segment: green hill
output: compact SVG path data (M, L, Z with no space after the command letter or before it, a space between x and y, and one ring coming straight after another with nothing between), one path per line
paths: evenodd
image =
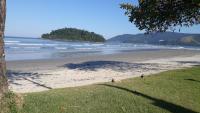
M134 35L130 34L119 35L107 40L107 42L112 42L129 43L146 44L164 45L176 45L193 46L200 46L200 34L195 34L177 33L169 32L165 32L163 33L158 33L146 35L144 34L138 34Z
M103 42L105 41L104 37L100 35L93 32L91 32L87 31L74 28L61 28L63 29L54 30L49 33L45 34L44 33L41 37L45 39L61 40L74 41L83 41L98 42Z

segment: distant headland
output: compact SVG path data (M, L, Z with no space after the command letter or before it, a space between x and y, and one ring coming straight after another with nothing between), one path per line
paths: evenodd
M161 33L157 33L145 35L146 34L137 34L135 35L131 34L127 34L119 35L107 40L107 42L112 42L128 43L145 44L162 45L173 45L190 46L200 46L200 34L190 34L184 33L168 32L165 32Z
M64 28L60 29L54 30L49 33L45 34L41 34L43 35L41 37L45 39L59 40L74 41L82 41L97 42L105 42L105 40L103 36L95 33L94 32L90 32L88 31L75 28Z

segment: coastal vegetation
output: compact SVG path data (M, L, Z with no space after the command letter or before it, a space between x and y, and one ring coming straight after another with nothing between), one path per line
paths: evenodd
M125 13L128 17L130 22L135 24L135 25L139 30L143 30L147 33L158 32L165 32L168 30L175 31L179 26L179 28L184 26L187 27L200 24L200 13L199 15L200 7L200 0L157 0L138 0L138 4L124 3L121 4L121 8L125 10Z
M61 40L76 41L83 41L98 42L103 42L105 41L104 37L100 35L93 32L85 31L87 30L82 30L74 28L64 28L60 29L54 30L49 33L45 34L44 33L41 37L45 39Z
M153 113L195 113L200 112L200 101L199 103L200 97L199 93L200 91L200 67L192 67L194 68L183 69L164 72L150 76L146 76L143 78L135 78L124 80L120 82L111 83L107 83L71 88L58 89L47 91L35 93L30 93L24 94L24 104L21 113L46 113L44 112L53 113L115 113Z

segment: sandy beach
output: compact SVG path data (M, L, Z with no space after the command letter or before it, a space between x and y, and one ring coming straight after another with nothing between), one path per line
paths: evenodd
M42 60L35 60L13 61L8 61L7 64L9 87L12 91L19 93L36 92L43 91L51 89L60 88L81 86L86 85L99 83L104 82L109 82L113 79L118 82L123 79L137 77L142 75L146 76L164 71L189 67L196 65L200 65L200 51L190 50L157 50L153 51L139 51L123 53L116 54L110 55L100 55L88 56L73 58L54 59Z

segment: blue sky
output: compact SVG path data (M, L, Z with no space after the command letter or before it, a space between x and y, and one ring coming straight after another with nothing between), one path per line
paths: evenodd
M83 29L101 34L106 38L110 38L116 35L125 34L132 34L143 33L140 31L132 24L128 21L128 17L125 16L123 10L119 8L119 4L125 2L129 2L136 3L137 0L7 0L7 15L5 35L10 36L34 37L40 37L42 33L47 33L51 31L59 28L68 27L78 28ZM189 33L200 33L200 25L196 26L189 28L182 28L180 32Z

